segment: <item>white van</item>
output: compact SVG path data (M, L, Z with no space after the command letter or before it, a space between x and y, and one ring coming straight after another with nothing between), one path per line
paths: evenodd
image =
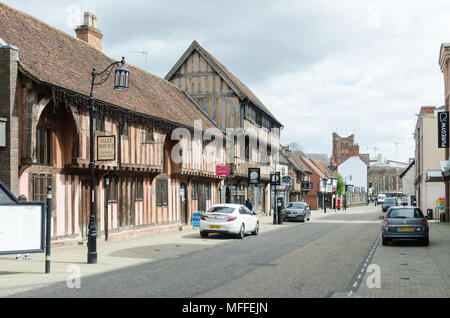
M377 196L377 200L378 204L383 204L385 199L386 199L386 195L384 194L380 194Z

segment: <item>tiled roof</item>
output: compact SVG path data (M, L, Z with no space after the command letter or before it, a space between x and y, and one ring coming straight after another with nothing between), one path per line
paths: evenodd
M268 109L248 87L243 83L235 76L222 64L212 55L201 46L197 41L194 41L171 70L165 77L168 81L171 78L188 57L189 57L193 50L197 50L207 58L212 65L212 66L230 85L235 91L241 100L247 98L269 116L274 120L281 126L283 126Z
M100 72L115 61L85 42L55 28L50 26L36 18L0 3L0 37L8 44L19 48L20 67L25 73L42 83L62 88L88 96L90 92L91 76L93 66ZM131 73L130 78L129 90L125 92L113 91L113 85L114 75L105 84L95 87L95 98L114 105L177 124L190 127L194 127L194 120L203 120L203 130L215 126L192 101L188 98L184 92L165 80L131 65L125 64Z
M310 171L316 174L322 179L326 179L328 177L319 169L320 168L316 166L311 159L304 157L299 158L312 170Z

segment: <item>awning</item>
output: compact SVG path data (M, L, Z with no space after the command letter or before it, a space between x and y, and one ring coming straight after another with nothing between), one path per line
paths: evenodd
M426 172L426 177L425 182L442 182L442 174L441 170L431 170Z

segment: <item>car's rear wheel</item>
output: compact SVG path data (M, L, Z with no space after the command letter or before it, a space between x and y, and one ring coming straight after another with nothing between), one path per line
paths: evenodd
M258 224L256 224L254 232L252 232L252 235L256 235L255 236L259 234L259 222L256 223Z
M426 237L422 239L421 240L421 244L422 242L423 246L429 246L429 236Z
M207 238L208 237L208 233L206 232L201 231L200 234L202 238Z
M240 231L238 235L238 239L243 239L245 236L245 228L244 224L242 224L240 230Z
M382 239L382 244L383 246L387 246L389 242L389 239L383 236Z

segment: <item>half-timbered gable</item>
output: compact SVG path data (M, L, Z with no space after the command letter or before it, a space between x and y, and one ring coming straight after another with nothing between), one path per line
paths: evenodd
M244 129L246 136L235 147L233 155L235 161L231 164L232 176L228 181L229 184L239 184L231 187L235 190L226 189L225 202L243 203L245 195L252 197L254 193L260 193L265 199L255 195L256 208L261 211L269 212L270 206L270 190L267 186L271 172L275 170L274 157L271 153L275 154L279 147L279 130L282 126L269 110L257 97L254 93L213 56L202 47L195 40L166 76L167 80L191 96L215 124L223 129ZM261 168L262 189L253 189L248 193L242 190L242 185L247 180L249 168ZM259 148L262 145L267 146L266 151L262 152ZM252 135L255 139L255 143L252 147ZM267 159L265 154L269 155Z

